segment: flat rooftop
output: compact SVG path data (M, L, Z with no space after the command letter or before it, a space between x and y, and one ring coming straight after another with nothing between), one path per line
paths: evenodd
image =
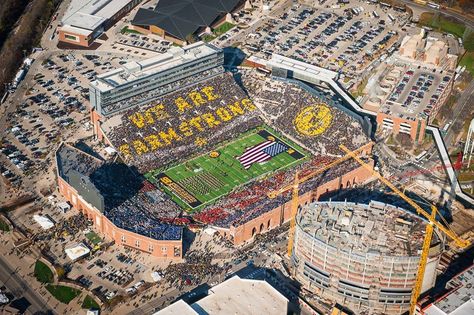
M133 0L72 0L67 9L61 22L62 26L68 25L77 28L93 31L97 29L106 21L116 14Z
M293 70L294 71L300 71L304 72L308 75L317 76L326 81L330 80L334 80L337 76L337 72L336 72L300 61L295 59L276 54L272 54L272 58L267 62L267 66L274 67L280 67Z
M379 254L393 256L416 256L421 248L423 241L426 222L414 215L401 208L375 201L372 201L368 204L360 204L345 202L316 202L304 207L298 219L298 226L305 232L331 246L362 255L369 254Z
M221 51L221 49L209 44L203 42L199 42L183 47L172 47L168 52L156 57L151 58L141 61L131 61L123 65L121 68L113 70L97 76L97 80L93 81L90 85L102 92L108 91L125 84L141 79L195 60L201 58L208 56Z
M68 25L77 28L93 31L100 27L105 21L113 16L117 13L129 3L133 0L72 0L61 22L63 26Z
M201 314L217 315L238 314L258 314L287 315L288 299L283 296L266 281L258 280L242 279L237 276L234 276L209 290L209 295L189 306L189 305L181 300L154 314L155 315L190 314L188 315Z
M470 267L456 276L448 282L446 287L450 290L447 294L433 303L426 309L424 311L425 314L430 315L452 314L459 315L470 315L474 313L474 264Z
M454 75L452 72L427 69L399 65L395 65L382 79L380 85L381 90L386 89L391 89L385 103L380 107L380 111L385 113L397 116L401 118L425 118L430 115L433 109Z

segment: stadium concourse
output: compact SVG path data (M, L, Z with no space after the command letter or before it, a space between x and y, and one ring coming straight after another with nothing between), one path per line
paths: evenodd
M97 138L117 151L113 162L94 157L68 144L63 144L56 153L59 189L71 204L82 211L94 224L99 231L120 244L147 252L157 257L182 258L183 229L210 226L237 245L252 240L255 235L279 227L290 219L289 192L271 200L268 193L292 182L296 170L305 175L342 156L339 143L353 150L369 142L359 122L335 106L323 96L315 96L298 85L286 81L267 79L258 83L264 85L255 93L244 79L245 92L230 73L224 73L194 84L176 82L176 91L157 98L153 102L137 105L114 115L101 118L96 112L91 115ZM372 174L351 159L301 184L300 189L300 205L317 200L322 194L364 183ZM370 155L372 149L368 146L362 154Z

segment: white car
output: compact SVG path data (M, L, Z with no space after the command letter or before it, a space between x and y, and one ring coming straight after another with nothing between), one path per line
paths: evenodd
M5 294L1 293L1 290L0 293L0 305L3 304L7 304L9 301L9 299Z

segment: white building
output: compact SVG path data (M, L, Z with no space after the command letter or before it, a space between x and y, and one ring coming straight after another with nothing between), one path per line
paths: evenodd
M188 304L181 299L153 315L199 315L203 314L216 315L226 315L230 314L235 315L258 315L262 314L281 315L286 315L288 311L288 300L268 283L266 281L258 280L242 279L238 276L234 276L209 290L209 294L205 297L192 304Z
M203 42L199 42L183 47L172 47L167 53L141 61L133 61L126 63L122 67L97 76L97 79L90 84L90 102L94 109L101 115L106 116L134 106L146 103L162 95L206 79L210 78L223 72L224 53L221 49Z
M91 45L93 41L114 24L119 19L125 14L135 7L141 0L75 0L70 2L68 7L62 19L58 29L59 35L59 41L70 44L87 47Z

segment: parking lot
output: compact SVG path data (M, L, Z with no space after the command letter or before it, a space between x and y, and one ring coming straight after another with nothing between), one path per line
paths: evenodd
M389 96L383 110L388 110L399 113L402 113L415 116L419 114L429 115L438 101L452 76L447 73L441 73L426 69L403 67L394 67L393 73L397 71L402 74L399 80Z
M95 79L96 75L110 70L125 62L124 57L115 57L108 54L95 55L91 54L61 54L52 56L43 62L35 73L31 73L32 79L25 82L26 88L26 94L20 101L16 111L7 116L6 123L7 130L0 142L0 155L2 179L7 186L11 188L17 187L26 180L31 180L37 185L40 180L44 180L47 172L53 169L52 154L59 143L71 137L76 138L87 136L90 129L88 101L88 83ZM13 198L16 191L10 191L9 193Z
M360 1L352 1L349 5L342 7L330 6L330 2L325 2L323 6L309 7L295 5L277 17L267 19L263 25L257 28L252 33L246 34L243 50L251 54L267 59L274 53L281 54L308 62L337 71L341 70L347 75L353 76L365 70L369 64L397 42L399 29L407 22L407 13L378 5Z
M130 53L137 54L144 56L149 55L145 52L137 51L136 49L149 51L153 53L163 53L167 52L172 45L171 41L162 40L157 36L149 35L147 36L138 34L130 33L126 33L122 34L117 34L114 42L112 45L112 49L116 49L119 51L125 51Z

